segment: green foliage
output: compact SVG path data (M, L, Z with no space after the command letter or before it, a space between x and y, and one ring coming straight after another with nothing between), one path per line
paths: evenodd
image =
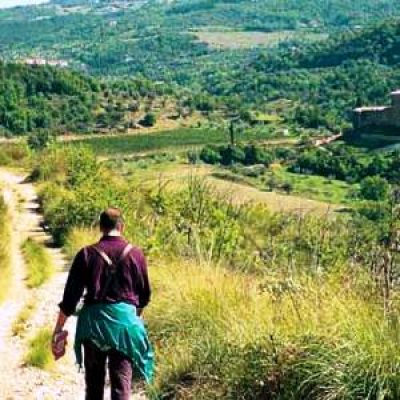
M89 92L96 97L105 89L104 98L112 101L92 101L91 96L77 95L78 103L69 100L61 112L52 101L35 94L35 107L19 107L11 109L5 119L6 129L15 132L29 131L32 126L43 128L52 126L67 130L89 131L89 128L116 127L125 122L123 108L137 110L137 100L142 97L153 100L162 95L173 93L180 105L179 110L189 114L196 109L206 114L239 114L249 125L254 122L248 110L265 111L278 100L291 100L284 108L279 107L278 114L288 122L314 128L323 127L336 131L349 125L350 109L361 103L370 104L387 101L387 93L399 84L398 51L398 21L390 18L400 14L392 1L383 0L378 4L372 0L354 2L343 0L334 4L311 0L287 0L282 6L266 0L254 1L245 0L232 2L218 1L181 2L170 4L151 2L142 7L125 8L124 12L111 14L105 2L85 4L89 9L84 15L75 9L61 16L52 6L34 11L14 11L0 22L0 39L3 46L1 51L5 59L23 58L32 54L44 54L51 59L68 60L72 68L85 69L94 74L119 77L136 76L135 83L128 78L109 83L91 80ZM216 49L198 40L196 31L210 31L217 27L226 33L245 32L270 32L278 38L277 43L246 49ZM69 96L76 87L67 76L55 85L43 83L33 88L40 93L42 87L63 90L62 97ZM329 39L316 41L313 37L325 38L330 34ZM109 19L108 24L101 17L104 13ZM60 122L55 113L63 114ZM115 89L120 90L120 95L115 96Z
M298 156L294 163L291 164L290 170L297 173L312 174L320 175L336 179L344 180L350 182L358 182L367 177L377 176L385 179L390 182L397 182L399 178L398 167L400 164L400 153L396 152L389 152L385 155L379 154L373 154L348 146L339 144L328 147L328 149L315 149L307 150ZM374 182L378 179L374 177ZM366 183L371 182L369 179Z
M354 393L362 399L384 390L394 400L399 392L398 381L393 373L396 368L397 334L390 323L382 323L379 271L373 272L378 260L393 246L397 229L390 218L385 217L378 224L359 214L332 218L296 213L272 213L265 207L253 205L239 208L224 198L219 198L205 180L191 179L186 187L176 192L167 192L161 185L154 190L144 190L127 181L122 181L100 167L87 149L74 150L70 148L53 148L43 152L38 175L54 182L44 187L41 198L47 222L53 231L59 230L67 240L70 255L96 237L92 230L87 234L100 210L110 205L120 206L125 214L127 238L143 247L158 266L151 271L155 297L146 317L159 360L156 379L152 391L159 397L167 396L178 398L189 392L194 398L242 398L307 399L351 398ZM63 169L54 167L55 160L62 161Z
M263 271L267 268L282 268L292 263L292 258L309 272L321 267L328 268L346 260L345 254L348 248L346 243L347 231L343 225L308 217L301 221L302 230L295 228L299 223L297 215L271 214L265 209L256 207L243 209L218 196L207 183L197 179L189 180L187 187L175 193L169 193L161 186L156 190L143 191L127 181L121 181L99 166L91 153L86 149L75 150L69 147L51 149L42 154L36 176L49 182L42 188L41 197L46 223L58 242L63 242L73 227L92 226L101 210L111 205L119 206L124 210L127 222L126 233L153 254L170 254L203 260L220 261L235 268ZM320 233L326 229L330 231L329 241L323 240ZM264 238L271 236L275 238L272 244ZM275 224L281 226L276 232ZM331 249L325 253L324 246ZM274 256L265 258L266 254ZM319 253L325 254L322 259Z
M152 127L156 124L157 120L157 116L153 113L147 113L144 117L142 121L141 120L141 125L145 126L146 127Z
M260 146L254 145L255 144L247 146L244 149L245 155L244 164L249 165L262 164L268 166L274 161L273 159L273 155Z
M379 393L387 393L387 398L394 400L400 391L399 383L392 369L396 370L397 338L391 327L382 323L381 313L366 292L373 293L371 282L356 279L350 270L324 276L314 281L268 277L263 283L254 276L249 277L206 266L179 263L167 268L161 265L153 275L155 297L146 317L158 355L157 375L153 389L158 397L180 398L188 395L193 398L262 399L289 400L342 398L378 398Z
M373 201L383 201L388 200L390 193L391 189L389 184L386 179L382 178L378 176L370 176L372 177L367 177L363 179L360 183L360 195L363 199Z
M206 146L201 150L200 155L200 159L204 162L208 164L219 164L221 161L221 156L218 147L214 146Z
M2 64L0 66L0 124L5 130L14 134L22 134L38 129L54 129L58 131L69 128L79 130L77 126L90 123L93 117L94 110L97 106L97 88L94 80L71 71L48 67L33 67L20 64Z
M36 242L32 239L28 238L22 245L22 249L25 260L26 265L27 273L26 283L29 288L36 288L42 285L53 275L54 271L54 266L51 261L50 256L44 246Z
M200 154L200 159L204 162L210 164L221 164L225 166L229 166L235 164L242 164L250 166L252 165L261 164L268 166L274 161L274 155L266 150L261 146L251 144L244 146L234 146L230 145L226 146L207 146L203 148Z

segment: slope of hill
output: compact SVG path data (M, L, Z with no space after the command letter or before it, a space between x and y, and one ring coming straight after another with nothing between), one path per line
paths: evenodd
M41 7L9 11L0 13L0 53L6 57L15 59L29 54L66 59L76 67L85 66L91 72L117 75L131 73L142 73L154 79L165 79L175 75L176 60L180 60L178 64L184 75L187 66L204 64L202 57L206 56L208 62L215 57L215 52L202 43L188 31L221 29L226 30L278 32L286 30L312 30L325 33L332 30L341 30L351 26L364 26L400 13L399 1L383 0L343 0L332 3L320 0L250 1L205 0L164 2L154 1L114 1L89 2L85 0L61 0Z
M228 76L216 73L204 77L203 86L211 93L221 96L239 96L250 104L256 104L260 107L267 102L285 99L292 101L283 113L287 121L294 121L304 126L316 128L320 126L326 126L332 129L339 129L345 120L349 121L351 108L361 104L385 104L388 100L388 93L400 86L399 52L400 44L399 37L400 23L397 19L362 30L358 30L340 35L332 35L328 40L310 44L289 43L281 45L277 51L260 51L254 58L248 58L247 62L237 66Z
M22 134L39 129L48 129L56 133L65 132L87 132L99 129L108 130L117 128L126 130L132 125L138 124L145 115L146 110L151 111L157 104L156 100L161 101L163 95L172 93L168 86L160 87L144 79L116 80L112 82L105 83L96 78L66 69L47 65L32 65L5 63L0 63L0 135L9 135ZM172 97L171 101L173 109L174 105Z
M98 95L100 91L100 86L94 79L83 76L75 72L48 67L32 67L20 64L0 64L0 124L3 130L15 133L23 133L38 128L55 128L76 129L80 126L88 126L94 121L95 110L98 106Z
M343 0L334 3L314 0L256 1L211 1L205 0L164 2L129 1L105 1L93 2L75 1L59 1L34 9L31 14L26 9L0 14L0 52L5 58L19 59L31 56L65 60L72 68L106 76L134 76L185 89L184 102L207 112L226 110L244 115L250 111L278 113L287 123L310 128L327 127L333 131L349 124L349 111L358 104L384 103L388 92L400 85L400 79L397 64L399 60L399 23L396 19L376 25L374 20L398 14L398 1L353 1ZM258 43L254 48L240 47L214 48L198 39L218 31L225 32L224 41L236 41L238 32L275 31L275 40ZM315 35L331 33L329 39L315 42ZM286 106L273 106L283 100ZM288 36L287 29L297 34ZM115 126L122 120L117 118Z

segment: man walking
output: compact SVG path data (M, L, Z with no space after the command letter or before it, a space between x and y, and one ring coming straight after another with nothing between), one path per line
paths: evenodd
M102 400L104 396L104 389L107 359L111 386L111 400L128 400L131 396L131 385L133 376L136 372L150 382L153 371L153 354L141 316L144 308L149 303L151 291L148 278L146 261L141 250L130 245L122 236L124 225L120 209L110 208L101 213L100 220L101 240L95 244L84 248L77 253L71 268L66 285L62 302L59 304L60 310L53 336L52 349L56 358L60 356L58 339L68 317L74 313L79 302L84 293L84 306L79 313L75 341L75 351L78 364L82 364L82 346L84 350L84 359L86 390L86 400Z

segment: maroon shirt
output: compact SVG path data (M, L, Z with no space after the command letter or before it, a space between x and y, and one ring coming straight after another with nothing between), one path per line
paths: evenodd
M100 296L105 285L106 279L106 270L109 266L92 246L89 246L80 250L76 256L71 267L64 292L63 299L59 306L63 313L67 316L72 315L75 311L78 303L85 291L84 300L85 304L93 304L100 301ZM142 251L137 248L133 248L118 266L116 276L112 283L107 290L107 293L103 301L108 303L125 302L132 304L139 308L143 308L149 303L151 292L148 276L146 261ZM105 236L95 246L107 254L114 263L118 262L128 242L121 237L111 236Z

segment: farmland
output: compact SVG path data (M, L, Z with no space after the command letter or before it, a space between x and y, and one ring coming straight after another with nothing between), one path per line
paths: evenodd
M227 130L216 129L190 128L179 129L153 133L145 135L113 136L76 140L72 141L67 145L78 146L84 144L90 147L98 154L102 156L112 156L118 154L130 154L154 151L174 150L189 150L193 147L197 147L207 144L221 144L229 142L229 134ZM268 129L259 131L247 131L237 134L237 140L243 141L264 140L270 139L272 133Z

